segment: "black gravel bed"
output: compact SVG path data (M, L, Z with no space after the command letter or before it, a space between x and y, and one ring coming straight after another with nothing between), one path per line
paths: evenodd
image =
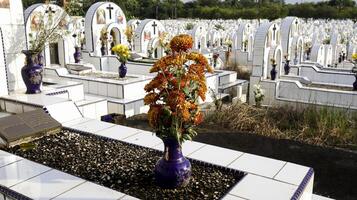
M173 190L162 189L155 185L153 170L158 159L162 156L162 152L155 150L138 146L85 133L79 133L68 130L62 130L59 134L46 136L32 142L33 145L26 145L27 148L16 146L5 150L9 152L28 159L99 184L129 195L142 199L221 199L240 180L244 177L244 173L194 160L190 160L192 165L192 177L188 186Z

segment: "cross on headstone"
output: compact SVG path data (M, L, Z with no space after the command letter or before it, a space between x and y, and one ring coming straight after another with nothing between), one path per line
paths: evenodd
M155 35L156 33L156 27L157 25L155 21L154 22L152 25L154 32Z
M276 27L274 23L273 32L273 40L275 40L275 37Z
M136 25L139 26L140 22L138 21L137 20Z
M114 9L111 5L110 3L109 5L106 9L110 10L109 11L109 16L111 20L112 18L112 10Z
M47 10L46 9L45 13L50 13L48 12L55 13L55 11L51 8L53 7L49 6Z

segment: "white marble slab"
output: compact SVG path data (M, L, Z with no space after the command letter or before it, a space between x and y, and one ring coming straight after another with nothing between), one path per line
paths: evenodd
M130 143L135 144L146 147L152 147L156 146L161 143L162 143L162 140L156 136L151 132L145 131L144 131L139 132L139 133L125 139L123 141Z
M86 182L62 194L55 198L53 199L58 200L116 200L121 198L125 196L125 194L116 191L96 184L90 182Z
M334 200L334 199L322 196L314 194L312 196L312 200Z
M6 117L12 115L10 113L0 112L0 118Z
M292 163L287 163L282 169L274 178L274 179L292 184L296 185L300 185L300 184L306 175L310 168Z
M127 195L122 198L119 200L138 200L140 199Z
M0 167L4 167L2 166L7 165L9 164L23 159L23 158L17 156L6 152L1 150L0 151Z
M182 149L183 155L187 156L193 153L201 148L206 145L206 144L198 142L192 141L185 141L182 145ZM152 148L162 151L164 150L164 145L165 144L161 143Z
M77 129L78 130L87 132L94 133L98 132L102 130L107 129L111 127L115 126L115 124L104 122L97 120L94 119L83 123L71 126L71 128Z
M290 200L297 188L297 186L292 185L280 182L267 178L251 174L248 174L235 186L233 188L230 192L230 194L243 198L247 199L256 200Z
M255 155L246 153L240 157L235 161L228 166L228 167L242 171L243 171L267 177L272 178L281 170L286 163L282 161Z
M224 200L248 200L246 199L239 197L229 194L225 196L221 199Z
M0 184L7 187L10 187L26 180L36 176L40 174L50 170L50 168L36 163L28 160L23 159L0 168Z
M59 122L62 123L66 122L83 117L74 102L70 101L65 101L67 102L63 102L47 106L46 107L47 110L50 115Z
M50 199L55 197L85 182L85 180L76 177L56 170L52 170L35 177L14 186L11 189L33 199L40 200Z
M237 151L224 148L211 145L207 145L202 148L198 150L190 155L188 157L199 160L223 166L227 166L234 161L240 156L244 153Z
M140 132L141 132L141 130L128 127L119 125L116 125L114 126L95 133L97 135L104 136L113 139L118 140L122 140L126 138L134 135Z

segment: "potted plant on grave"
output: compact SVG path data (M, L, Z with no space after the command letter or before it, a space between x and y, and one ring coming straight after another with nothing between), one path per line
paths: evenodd
M288 75L290 71L290 60L288 58L288 54L287 54L285 55L284 56L285 62L284 67L284 71L285 73L283 74Z
M356 74L355 75L355 79L356 79L354 83L353 84L353 90L356 91L357 91L357 53L353 53L355 54L352 54L352 61L354 65L354 67L352 69L352 73Z
M100 51L101 49L101 54L102 56L107 55L107 51L105 50L107 50L108 36L108 31L106 29L102 29L100 36L101 46Z
M276 78L277 70L276 69L277 63L276 65L276 60L273 58L271 58L270 61L272 66L272 70L270 71L271 79L271 80L275 80Z
M255 86L254 84L254 92L253 90L255 101L256 107L260 108L263 100L264 100L265 95L264 94L264 90L262 89L260 84L256 84Z
M157 163L154 171L157 184L163 188L175 188L187 185L190 179L191 173L191 164L182 154L182 143L187 140L191 140L197 134L194 127L202 122L203 118L199 104L199 99L205 100L207 89L205 75L205 70L212 73L214 69L209 66L207 59L202 54L194 52L189 52L193 45L193 41L191 36L183 34L174 37L170 42L171 54L162 58L156 62L150 70L151 73L157 73L156 77L144 87L147 94L144 99L145 105L149 105L148 118L150 126L155 130L157 136L164 141L164 155Z
M58 14L53 14L56 12L44 12L40 14L37 14L36 19L37 23L35 28L28 34L29 40L28 50L23 50L22 53L24 53L26 57L24 66L21 70L22 77L27 89L25 94L33 94L40 93L41 91L43 67L43 58L42 53L47 45L53 42L57 42L61 38L68 34L67 26L68 22L68 15L63 11ZM49 11L49 8L45 9Z
M120 79L121 78L125 78L127 71L126 63L130 56L130 52L128 46L127 46L123 44L116 44L112 49L112 50L119 58L119 62L120 60L121 64L118 69Z

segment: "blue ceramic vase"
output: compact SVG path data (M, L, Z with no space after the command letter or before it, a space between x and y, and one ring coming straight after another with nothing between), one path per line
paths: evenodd
M39 64L34 61L37 60L37 54L27 50L24 51L22 51L26 56L26 65L21 69L21 73L22 77L27 89L26 94L34 94L41 93L41 92L40 88L42 84L42 80L43 76L42 75L43 69L42 65Z
M121 62L121 65L120 65L118 70L119 74L120 79L121 78L125 78L125 77L127 73L127 69L126 64L125 62Z
M277 71L276 68L277 65L275 64L272 65L272 70L270 71L271 79L271 80L275 80L276 78Z
M355 76L356 81L355 79L355 82L353 84L353 90L356 91L357 91L357 73Z
M290 73L290 60L286 60L286 62L284 66L284 70L286 76L287 75Z
M157 185L163 188L168 189L172 189L186 186L189 182L191 175L191 165L188 159L185 158L182 153L181 147L179 143L176 139L164 139L164 147L165 147L163 156L156 164L154 172Z
M81 59L81 54L80 47L75 47L75 53L73 54L75 62L75 63L79 63Z

